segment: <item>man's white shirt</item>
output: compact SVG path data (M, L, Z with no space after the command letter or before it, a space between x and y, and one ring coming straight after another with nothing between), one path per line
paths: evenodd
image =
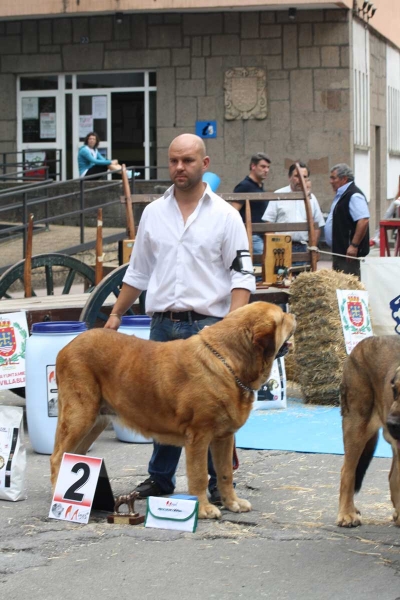
M266 210L262 218L264 221L280 223L296 223L307 222L304 200L288 200L286 201L270 201ZM313 219L320 227L324 226L325 222L318 202L314 194L311 194L310 202ZM291 235L293 242L297 242L308 241L308 231L286 232ZM290 185L289 185L275 191L275 193L292 193Z
M147 290L146 301L146 312L150 314L156 312L193 310L201 314L223 318L229 311L232 288L243 288L253 292L255 288L255 278L251 275L244 275L230 268L239 250L248 250L248 240L243 222L238 212L216 194L214 194L208 184L194 212L190 215L185 224L181 212L174 196L174 186L170 187L163 196L147 206L142 215L129 265L123 281L127 284L142 290Z

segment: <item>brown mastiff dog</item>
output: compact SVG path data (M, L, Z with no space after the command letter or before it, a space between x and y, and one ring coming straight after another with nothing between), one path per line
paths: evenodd
M345 456L341 474L339 509L337 525L344 527L355 527L361 524L360 513L354 505L354 493L360 490L364 476L373 456L377 444L379 428L383 427L383 433L386 440L392 447L393 457L389 479L391 498L394 508L393 518L396 525L400 527L400 338L394 336L369 337L357 345L345 362L341 388L341 408Z
M235 512L249 511L252 507L248 501L237 497L232 482L232 456L235 432L246 422L253 404L253 394L269 376L273 361L294 331L296 319L273 304L257 302L234 311L221 321L186 340L179 340L163 343L145 340L104 329L95 329L79 335L58 354L56 368L59 395L58 399L59 413L54 452L51 458L51 480L54 488L63 452L85 454L92 443L106 426L111 415L117 415L125 425L160 442L185 447L189 493L199 497L199 518L220 518L220 510L209 503L207 496L207 449L211 448L219 488L225 508Z

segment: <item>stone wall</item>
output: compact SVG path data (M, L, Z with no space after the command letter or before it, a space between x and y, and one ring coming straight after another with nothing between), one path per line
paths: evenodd
M219 174L222 180L221 191L231 191L236 183L247 174L250 154L259 151L270 153L273 164L266 187L270 191L287 183L287 168L293 160L300 159L309 162L312 172L313 188L324 210L328 210L332 196L328 181L330 165L339 162L349 162L351 157L350 138L349 13L344 10L297 11L296 23L288 21L287 12L232 12L226 13L126 15L121 25L117 25L112 16L84 18L65 18L0 23L0 151L16 150L16 74L71 73L84 70L92 71L134 69L153 69L157 71L157 91L158 165L165 165L167 148L174 135L194 130L195 120L217 120L218 137L208 141L207 146L211 159L211 169ZM261 66L267 70L268 114L266 120L224 121L224 72L234 66ZM159 178L167 177L167 173L160 169Z
M387 99L386 64L386 45L385 41L371 33L370 38L370 76L371 102L370 107L371 167L371 229L372 233L387 209Z

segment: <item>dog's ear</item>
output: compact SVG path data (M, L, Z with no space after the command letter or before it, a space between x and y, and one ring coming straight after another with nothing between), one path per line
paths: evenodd
M400 365L396 370L395 374L391 382L392 390L393 390L394 400L396 401L400 400Z
M264 322L261 327L259 326L254 328L253 339L253 343L261 347L263 351L265 357L271 357L275 355L276 351L276 331L277 327L275 322L272 320L266 323Z

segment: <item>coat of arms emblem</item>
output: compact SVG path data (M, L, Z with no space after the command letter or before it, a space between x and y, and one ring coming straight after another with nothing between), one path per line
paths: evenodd
M8 358L14 354L17 347L17 344L15 334L15 330L10 321L3 320L5 321L0 321L0 356L4 358Z
M256 67L238 67L227 70L225 74L225 117L227 120L248 119L265 119L267 115L266 74L264 69Z
M347 307L348 309L348 313L350 321L353 326L358 328L363 326L364 322L364 313L362 304L360 298L357 296L349 296Z

